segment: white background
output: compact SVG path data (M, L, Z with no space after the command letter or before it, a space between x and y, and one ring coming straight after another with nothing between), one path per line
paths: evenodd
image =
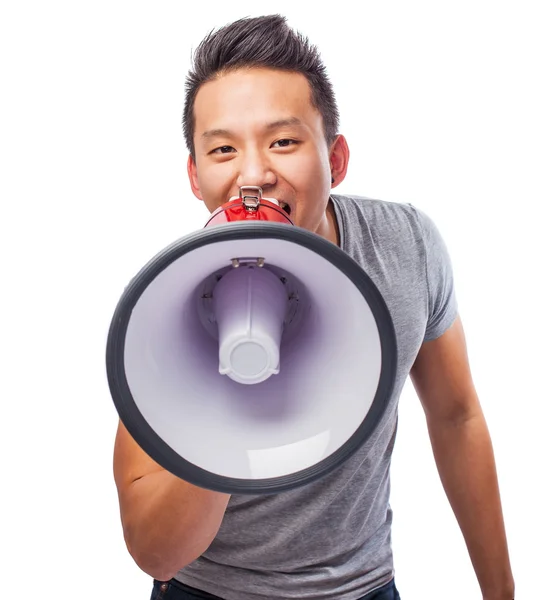
M518 599L545 597L546 473L546 238L547 164L546 22L541 1L367 2L298 3L293 0L210 2L12 2L3 2L0 14L0 123L1 365L1 597L149 598L149 578L136 567L124 547L111 468L112 452L117 416L105 381L104 358L106 333L115 304L129 278L163 246L205 224L206 210L191 194L185 171L186 154L180 125L185 77L192 49L209 30L243 16L281 12L320 47L338 94L343 126L352 154L347 180L336 190L415 204L434 217L450 249L475 380L494 441ZM409 386L401 399L401 420L393 467L394 547L398 585L404 600L481 598L463 541L438 480L418 400Z

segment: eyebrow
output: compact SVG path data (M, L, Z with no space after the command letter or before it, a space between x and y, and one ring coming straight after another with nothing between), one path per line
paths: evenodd
M300 127L304 125L298 117L289 117L291 118L281 119L266 124L265 129L269 131L288 126L295 126ZM207 130L200 136L204 139L207 139L224 136L229 137L234 136L234 132L227 129L219 128Z

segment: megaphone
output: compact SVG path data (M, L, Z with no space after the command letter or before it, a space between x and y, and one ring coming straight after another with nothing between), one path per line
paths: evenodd
M394 387L397 359L394 325L384 299L367 273L342 249L318 235L295 225L276 199L263 198L261 187L246 186L232 199L215 211L202 229L177 240L151 259L127 285L114 311L107 338L106 363L109 388L120 419L140 447L161 466L182 479L201 487L231 494L271 494L293 489L326 476L354 454L369 438L382 417Z

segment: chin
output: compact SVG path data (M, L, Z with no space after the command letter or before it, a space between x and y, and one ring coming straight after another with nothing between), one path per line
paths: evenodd
M313 233L316 233L319 226L309 222L309 221L304 220L296 218L291 219L293 220L294 225L307 230Z

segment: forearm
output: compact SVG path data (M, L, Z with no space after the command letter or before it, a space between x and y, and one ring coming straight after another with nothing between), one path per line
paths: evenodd
M196 487L176 477L164 469L147 475L133 482L126 490L121 498L122 520L125 540L129 551L140 568L158 580L168 580L181 568L193 561L203 553L214 539L221 524L230 496Z
M510 564L494 457L491 440L483 414L480 410L471 418L441 422L428 421L429 432L439 473L445 490L464 537L484 598L490 600L510 600L514 598L514 585Z

